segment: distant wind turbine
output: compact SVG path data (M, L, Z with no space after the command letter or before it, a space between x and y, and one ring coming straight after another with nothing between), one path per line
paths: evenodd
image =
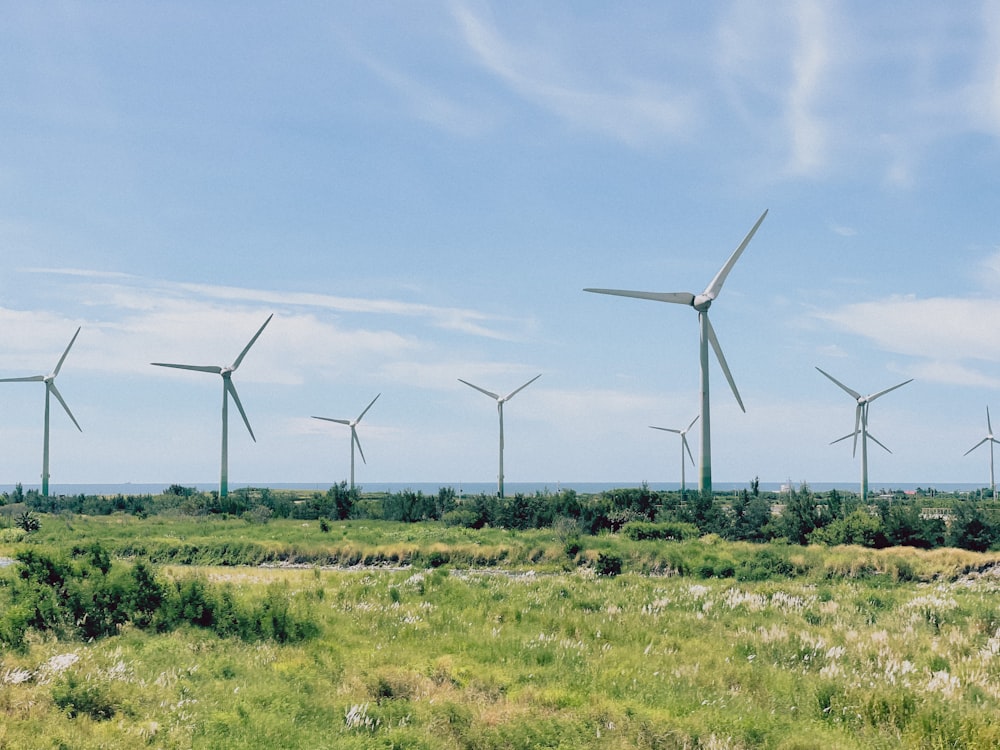
M76 331L53 371L47 375L39 375L15 378L0 379L0 382L44 382L46 387L45 396L43 441L42 495L48 497L49 481L50 404L50 395L54 395L80 432L82 429L55 385L55 380L69 352L81 329L79 327Z
M687 433L699 418L697 415L685 429L678 429L654 426L649 427L653 429L665 431L681 435L681 488L682 496L685 491L685 465L684 456L686 451L694 467L695 463L686 437Z
M728 275L769 212L765 210L738 247L702 293L697 295L690 292L651 292L590 288L583 290L588 292L645 299L691 306L698 314L700 330L701 416L702 421L699 487L701 492L712 493L712 483L708 349L711 346L741 410L746 411L708 316L708 309L719 294Z
M830 443L833 444L854 437L854 447L852 455L856 455L859 433L861 437L862 449L861 472L861 501L866 503L868 492L868 481L867 442L869 438L888 452L892 453L887 447L868 431L868 413L871 402L883 395L912 382L912 378L876 393L865 396L848 387L818 367L815 367L818 371L854 398L856 403L854 431Z
M990 485L993 498L997 500L997 493L994 475L994 453L993 444L1000 443L994 436L992 430L988 405L986 411L988 431L986 436L967 451L964 455L968 455L977 448L985 443L989 443L990 447Z
M503 404L513 398L516 394L541 377L540 373L513 391L502 397L497 394L492 392L459 378L459 381L476 390L496 400L499 417L499 461L498 484L498 497L504 498L504 472L503 463L504 441L503 414Z
M365 415L381 394L378 394L368 405L355 420L331 418L325 417L313 416L314 419L328 421L346 425L350 427L351 433L351 451L350 474L350 488L354 490L355 484L355 468L354 447L356 445L363 461L366 462L357 432L357 426Z
M212 373L221 375L223 382L221 466L220 479L220 497L226 497L228 493L228 399L231 395L240 413L251 438L257 442L232 380L232 375L238 368L248 352L273 317L273 312L265 321L239 355L230 366L176 364L155 362L150 364L156 366Z

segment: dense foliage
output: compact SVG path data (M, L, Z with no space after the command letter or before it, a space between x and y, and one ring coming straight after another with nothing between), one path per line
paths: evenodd
M129 566L114 563L102 544L95 542L85 546L74 546L68 556L28 547L16 554L16 576L0 579L0 646L23 648L28 630L71 639L94 639L116 634L126 625L162 633L184 625L205 628L221 636L233 636L248 640L271 639L281 642L300 640L315 633L315 623L291 609L286 591L271 587L259 600L242 601L229 586L213 586L197 576L165 581L150 564L140 560Z
M927 549L950 546L979 551L1000 548L1000 507L993 501L919 491L914 496L898 492L882 493L872 504L862 507L856 495L835 490L816 494L806 485L780 493L762 493L755 478L748 489L708 497L697 492L655 491L645 485L582 496L570 489L500 497L484 494L459 497L451 487L442 487L435 495L412 490L366 494L341 482L324 492L298 493L264 488L238 489L221 499L218 494L172 485L159 495L98 497L78 495L45 498L32 490L0 495L0 510L22 509L22 513L72 513L90 515L125 513L141 517L164 514L239 517L250 523L267 523L270 519L325 520L437 521L452 527L522 530L563 526L578 534L595 535L603 533L654 534L664 539L716 534L728 540L758 542L784 540L794 544L854 544L875 548L909 546ZM660 530L646 529L634 524L656 524Z

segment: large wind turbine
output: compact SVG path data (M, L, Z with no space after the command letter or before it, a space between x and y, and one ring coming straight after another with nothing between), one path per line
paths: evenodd
M650 428L669 432L679 434L681 438L681 491L683 496L685 489L685 465L684 456L686 451L694 467L694 460L686 436L687 433L699 418L697 415L685 429L678 429L654 426L650 426Z
M651 292L589 288L583 291L688 305L698 312L700 331L701 415L702 422L699 488L701 492L712 493L712 486L708 347L711 346L741 410L745 409L713 328L708 317L708 310L721 291L723 285L732 268L758 229L768 212L765 210L740 244L704 291L700 294L685 292Z
M82 429L73 415L68 406L56 387L55 380L69 352L81 329L79 327L76 331L53 371L49 374L15 378L0 379L0 382L44 382L46 387L45 396L43 443L42 496L47 497L49 484L50 395L54 395L75 425L82 433Z
M868 431L868 412L871 402L883 395L912 382L912 378L891 387L870 395L864 396L845 385L818 367L815 367L818 371L854 398L857 404L854 431L830 443L833 444L854 437L854 447L852 455L856 455L857 449L858 436L860 433L862 439L861 482L861 501L866 503L868 492L868 481L867 442L869 438L888 452L892 453L887 447Z
M542 374L539 374L505 396L501 396L471 383L460 378L459 381L476 390L496 400L499 417L499 461L498 484L498 497L504 498L504 477L503 462L504 440L503 417L503 404L511 399L519 392L539 378Z
M157 366L212 373L221 375L223 382L221 466L220 481L220 497L226 497L228 493L228 399L231 394L252 439L257 442L232 380L232 375L240 365L249 350L259 337L272 318L273 312L265 321L239 355L230 366L176 364L155 362L150 364Z
M333 418L314 416L315 419L333 422L349 426L351 431L351 452L350 475L350 488L354 490L355 482L355 468L354 447L356 445L363 461L366 462L356 428L359 423L381 394L378 394L368 405L355 420Z
M992 430L988 406L986 410L988 431L986 437L977 443L964 454L966 456L977 448L985 443L990 443L990 485L992 493L994 499L997 499L997 493L994 475L994 453L993 444L1000 443L994 436Z

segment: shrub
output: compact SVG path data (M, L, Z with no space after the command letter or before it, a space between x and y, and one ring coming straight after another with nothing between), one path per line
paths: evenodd
M635 521L628 523L622 528L622 532L630 539L636 541L649 540L680 541L688 539L697 538L700 534L699 528L694 524L679 522L656 523Z
M595 571L599 576L612 577L619 575L622 571L623 561L619 555L601 552L598 556L595 566Z

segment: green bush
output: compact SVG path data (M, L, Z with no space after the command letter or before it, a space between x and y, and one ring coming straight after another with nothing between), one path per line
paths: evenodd
M621 556L609 553L602 553L599 554L595 567L595 571L599 576L610 577L614 577L618 575L622 572L623 561Z
M622 533L630 539L637 541L648 540L679 541L696 538L701 535L699 529L696 525L690 523L676 522L656 523L635 521L626 524L622 528Z

